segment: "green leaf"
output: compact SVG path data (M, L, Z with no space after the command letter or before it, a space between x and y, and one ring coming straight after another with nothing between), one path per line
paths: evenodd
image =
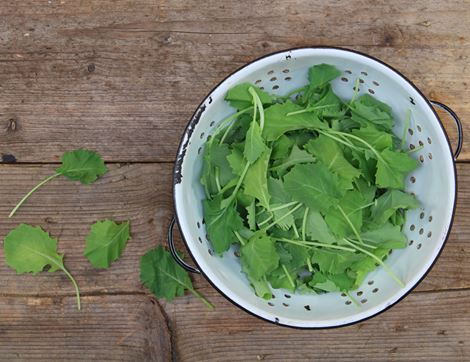
M364 94L357 100L350 105L352 113L352 119L359 122L360 124L365 126L371 123L377 127L390 131L391 131L394 125L394 122L391 109L388 105L379 101L373 97L367 94Z
M227 157L227 160L234 174L240 177L246 165L246 161L244 158L242 151L237 148L233 148L231 152Z
M267 181L267 174L268 166L270 155L270 150L266 150L253 165L250 166L243 181L244 187L244 192L248 195L252 196L257 199L264 208L269 209L270 197L268 190Z
M366 243L378 247L388 249L394 249L405 248L407 244L406 236L402 232L400 226L395 226L388 222L378 228L364 232L361 235L362 240Z
M351 265L351 271L356 272L356 280L353 287L350 289L357 289L362 283L368 274L373 271L377 268L377 261L371 257L363 254L361 259L360 259ZM388 255L390 249L386 249L379 248L370 252L382 260Z
M338 204L346 214L356 231L358 231L362 228L363 218L362 208L366 203L361 193L357 191L353 190L351 191L347 191L345 195ZM352 234L355 234L349 223L339 209L340 208L332 208L325 214L325 220L332 232L340 239Z
M252 87L255 91L261 100L262 104L267 105L273 103L273 98L268 93L253 85L249 83L242 83L230 88L226 95L224 99L229 102L231 106L237 109L243 109L248 107L252 104L253 96L249 92L249 88Z
M109 268L112 262L118 259L121 255L130 237L130 222L128 221L118 224L111 220L105 220L101 221L98 221L91 226L91 230L86 239L86 246L84 254L93 266L97 268Z
M276 269L279 263L279 256L277 253L273 240L268 236L261 232L257 232L253 237L249 239L247 243L240 248L240 258L244 272L250 276L253 280L259 280L268 273Z
M252 279L248 274L247 277L249 279L250 283L255 291L256 295L266 300L270 300L273 296L271 290L267 281L264 277L260 280L256 280Z
M317 88L322 87L328 84L328 83L341 75L341 72L334 66L327 64L322 63L322 64L315 65L310 68L308 72L308 77L310 84L308 85L312 88Z
M201 294L194 289L188 274L183 268L176 263L168 251L163 246L159 246L154 249L152 249L142 256L140 260L140 280L153 294L159 298L164 298L168 301L172 301L175 297L184 295L185 290L188 290L198 298L212 311L213 307Z
M329 244L336 242L336 238L334 236L330 231L322 215L318 212L314 210L309 210L307 217L306 226L306 233L308 237L312 240L317 241L324 243Z
M309 152L302 150L296 145L294 145L291 150L289 156L280 162L275 164L274 166L270 168L270 171L275 171L281 174L283 174L285 170L297 164L306 163L311 163L315 162L315 158Z
M405 153L401 152L396 152L386 149L380 153L381 158L379 158L377 163L376 184L380 187L385 188L404 189L404 180L406 175L418 166L418 162Z
M346 269L350 267L353 263L361 259L362 259L361 255L346 251L338 250L332 251L325 249L314 249L312 253L311 261L313 264L317 264L321 272L331 274L338 274L345 273Z
M71 281L75 289L78 309L80 310L80 295L77 283L73 277L64 266L63 259L63 255L57 254L57 240L53 238L39 227L35 227L25 224L21 224L16 228L9 232L5 238L3 246L6 264L10 267L16 270L17 274L30 273L36 274L42 271L47 267L49 272L54 272L61 269Z
M272 146L272 150L271 159L274 160L279 160L288 157L294 144L294 141L290 138L285 135L281 135L277 140L273 142Z
M393 145L393 138L391 133L385 132L380 130L372 124L370 124L364 127L358 129L354 129L350 132L354 135L362 139L368 143L372 146L378 151L382 151L386 149L391 149ZM357 144L358 146L363 147L363 144L353 140L353 143Z
M287 192L291 194L293 199L302 203L315 210L322 212L326 211L333 205L337 203L341 197L343 192L339 185L339 180L337 176L329 171L327 167L322 164L301 164L294 166L290 172L284 178L284 185Z
M303 110L303 108L289 101L271 106L265 110L265 121L264 128L262 133L264 138L268 141L273 141L277 139L286 132L301 129L323 129L328 127L314 115L309 113L305 113L295 114L288 116L289 113Z
M256 229L256 215L255 200L253 199L251 203L246 207L247 213L247 222L250 229L251 230L255 231Z
M213 199L205 199L203 203L204 214L204 218L208 235L215 252L220 254L229 249L230 244L239 242L234 233L234 232L242 228L243 224L243 221L236 209L236 205L232 202L226 207L222 207L221 204L223 200L221 196L217 196Z
M324 135L320 135L319 137L310 141L306 146L307 151L314 155L325 165L332 171L342 178L346 180L348 184L352 184L352 180L360 176L361 172L350 164L346 159L340 146L332 139Z
M372 209L372 213L373 223L379 225L383 225L395 212L398 208L405 209L414 209L419 207L419 203L414 196L399 190L389 190L386 192L376 200L376 205Z
M292 199L290 195L286 191L283 183L281 180L273 178L274 177L268 177L267 181L268 187L268 191L271 197L271 202L274 204L284 204L288 203L293 200Z
M244 154L246 160L250 163L254 163L266 149L264 142L261 135L261 129L259 125L256 121L253 121L250 126L247 132L245 143Z
M57 173L62 175L71 180L78 181L84 184L89 184L94 182L99 177L104 175L108 170L99 154L95 152L83 149L80 149L72 151L66 152L61 157L62 164L56 171Z

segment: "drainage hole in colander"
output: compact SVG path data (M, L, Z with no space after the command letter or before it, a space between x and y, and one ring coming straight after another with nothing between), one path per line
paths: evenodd
M276 317L275 319L275 323L279 323L279 318Z
M433 158L432 153L428 153L428 157L431 161L432 160L432 156Z
M346 306L347 305L351 305L352 302L350 300L346 300L348 301L345 301Z
M414 192L410 192L410 196L411 194L414 198L416 196Z
M344 293L341 293L342 298L343 297L344 297L348 296Z
M360 296L364 293L362 291L358 291L356 294L358 296Z
M422 155L419 156L419 160L422 164L424 161L424 156Z
M414 242L414 240L410 240L409 242L409 246L412 246Z
M290 70L286 68L287 69L282 70L283 73L289 73L290 71Z
M199 147L198 150L198 154L200 154L202 149L202 147Z
M273 77L269 80L272 82L277 80L277 77Z
M311 311L311 307L309 305L305 305L304 307L307 311Z
M415 225L413 224L411 225L410 226L410 231L414 231L415 229Z
M430 238L432 237L432 233L430 230L427 234L427 237Z
M292 297L288 294L284 294L284 297L288 299Z
M375 91L372 89L368 89L368 92L371 94L375 94Z
M359 92L360 90L360 88L355 86L353 88L354 91Z
M360 302L363 304L367 303L367 299L362 299Z
M292 80L292 77L288 77L290 76L284 78L285 81L289 81Z
M422 245L420 242L417 246L417 250L421 249Z
M417 125L417 129L420 133L422 130L422 129L420 125Z
M420 228L419 233L421 236L424 232L424 229L422 228Z
M379 289L378 288L374 288L372 291L372 293L377 293Z
M272 299L275 299L277 297L273 294L271 295Z
M415 149L415 145L414 144L410 144L409 147L411 150Z
M380 86L380 85L377 81L373 81L373 84L376 86Z
M368 76L368 73L364 71L361 71L361 74L365 76Z
M424 145L424 144L420 139L419 142L418 140L419 146L423 147Z
M271 88L274 90L275 90L279 89L279 85L275 85Z
M239 258L240 257L240 253L237 251L235 251L234 254L235 257Z
M205 237L207 241L210 241L209 238L208 234L206 234Z
M272 307L275 305L271 302L268 302L267 304Z
M413 176L411 176L410 179L411 183L415 183L416 182L416 178Z
M432 142L431 138L429 136L427 139L428 144L431 144Z
M342 76L341 81L346 82L348 82L348 78L344 77L343 78Z
M348 74L352 74L352 71L350 70L345 70L344 72Z
M213 127L215 123L215 121L211 121L209 125L211 127Z
M267 73L268 75L272 75L274 72L274 70L269 70Z
M260 87L261 90L264 90L264 87Z
M422 212L420 214L420 219L424 219L425 214L426 213Z
M208 249L208 253L212 256L213 256L213 253L211 249Z
M203 241L202 241L201 237L198 237L198 241L202 244Z
M285 303L283 303L281 304L285 307L289 307L289 304Z
M433 218L432 216L429 216L428 221L431 222L432 222Z
M373 285L374 283L373 279L372 281L371 279L369 282L368 280L368 285Z
M363 84L364 82L365 81L361 78L359 78L359 83Z
M262 82L262 81L263 80L259 79L255 81L255 84L258 84Z
M200 136L200 137L202 140L205 134L203 131Z
M414 132L413 131L410 127L408 130L408 131L410 135L413 135Z
M393 251L391 248L388 253L388 255L391 255Z
M200 229L200 225L201 227L200 222L197 222L196 224L198 229Z

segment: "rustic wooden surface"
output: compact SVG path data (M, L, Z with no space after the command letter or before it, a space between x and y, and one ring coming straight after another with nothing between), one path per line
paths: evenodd
M326 331L302 331L277 327L261 321L237 309L214 291L202 277L194 278L195 284L217 307L210 313L190 295L171 303L155 300L138 282L138 258L156 243L164 243L165 230L173 211L171 196L171 169L180 135L193 111L205 94L232 70L265 53L296 46L327 45L350 47L383 59L409 76L428 97L450 104L464 121L464 132L470 133L470 70L470 1L293 1L76 0L0 1L0 153L4 162L0 166L0 238L20 222L42 225L60 240L60 250L66 254L65 263L75 275L83 293L83 311L76 311L71 286L61 273L18 276L4 264L0 250L0 360L41 361L81 360L118 361L211 361L404 360L466 361L470 359L470 224L470 163L469 137L459 160L459 200L454 228L444 252L431 273L409 297L386 313L354 326ZM6 217L17 200L42 177L51 174L62 152L80 146L98 150L110 164L111 172L93 186L84 186L58 179L37 193L12 221ZM132 220L132 239L122 257L110 270L96 271L82 256L84 236L93 220L107 217ZM454 140L455 130L449 122L446 127ZM17 164L7 164L15 157Z

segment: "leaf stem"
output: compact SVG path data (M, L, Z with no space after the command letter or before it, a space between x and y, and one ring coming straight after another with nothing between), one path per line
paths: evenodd
M330 105L324 105L308 107L304 109L292 112L287 113L286 116L288 117L293 115L300 114L313 111L319 109L328 108L336 105L332 104L328 104Z
M295 224L295 221L292 226L293 228L294 233L296 238L299 239L300 237L298 230Z
M423 146L419 146L413 149L408 150L407 153L409 154L419 151L424 148L424 144Z
M298 205L293 208L283 215L278 219L266 227L265 230L267 230L279 223L282 220L294 212L303 205L301 204L303 203L298 203Z
M221 190L222 189L220 183L219 177L220 171L218 167L216 167L215 170L215 181L218 192L219 194Z
M261 131L263 130L264 126L264 110L263 105L258 95L252 86L248 90L252 96L253 98L254 103L256 103L260 119L260 125Z
M302 223L302 236L303 240L306 240L306 223L309 211L309 207L306 207L303 218Z
M309 272L313 272L313 267L311 263L310 257L308 257L306 261L308 269Z
M352 297L352 295L348 292L350 291L344 291L344 292L356 307L360 307L360 305L354 297Z
M234 233L237 238L240 242L240 243L243 247L246 243L237 231L234 231Z
M348 216L344 211L340 205L337 205L337 208L341 213L345 219L355 235L362 245L364 243L360 235L355 227L351 221Z
M45 184L57 177L61 176L63 174L61 173L58 173L46 178L27 193L14 208L9 215L9 219L10 218L15 215L17 211L26 200L36 191Z
M364 249L353 243L352 243L346 239L343 239L345 242L355 248L359 251L371 257L375 260L381 265L382 265L387 273L402 287L406 286L404 284L388 266L388 265L383 262L383 260L378 257L374 254Z
M68 271L65 267L61 267L61 268L63 271L71 281L75 289L76 294L76 298L77 306L78 310L81 310L81 308L80 293L78 285L75 280L74 278Z
M188 290L205 304L210 311L214 310L214 306L200 293L196 291L196 290L192 288L188 288Z
M228 123L237 118L241 115L253 109L253 106L250 106L229 116L223 120L221 122L214 132L213 136L209 142L213 142L212 141L215 137L223 128L227 126ZM228 133L227 130L226 131L222 138L220 142L221 145Z
M364 243L362 244L361 244L364 248L365 247L373 249L377 249L377 247L369 244ZM347 238L347 240L356 244L360 244L361 243L359 241L349 238Z
M353 252L356 250L354 249L338 245L321 243L317 242L302 240L295 240L283 238L280 238L279 241L287 242L301 246L308 247L322 247L334 249L348 251Z
M317 130L319 133L324 135L332 139L353 149L357 151L359 149L355 146L350 142L334 136L327 132L321 130Z
M284 272L289 282L293 288L295 288L295 284L292 279L285 265L283 264L281 265Z
M409 108L406 113L406 115L404 129L401 142L401 149L403 150L405 145L406 137L406 133L409 127L410 123L411 114L411 110Z
M308 88L308 85L307 85L297 88L294 89L289 92L284 96L277 96L277 98L282 99L288 99L293 95L297 93L299 93L303 91Z
M359 78L356 78L355 84L353 90L354 90L353 95L351 99L350 104L352 104L355 100L358 94L359 90Z

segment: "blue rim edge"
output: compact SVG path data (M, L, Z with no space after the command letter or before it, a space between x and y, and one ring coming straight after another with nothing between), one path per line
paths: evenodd
M373 60L385 66L403 78L408 84L412 86L425 101L437 119L446 139L453 165L454 173L455 194L452 214L446 236L438 253L429 267L418 281L403 295L397 300L376 313L356 321L333 326L317 327L312 327L294 326L286 324L263 317L256 314L237 303L230 298L215 285L200 266L188 246L185 236L181 233L185 246L197 267L208 282L224 297L234 305L249 314L261 320L269 322L275 325L294 329L309 330L316 330L331 329L349 326L365 321L381 314L397 304L409 295L423 280L433 268L441 254L448 240L454 221L458 195L458 188L456 162L450 143L449 138L440 118L428 99L419 89L416 85L399 71L381 60L367 54L352 49L330 46L311 46L309 47L300 47L290 48L270 53L257 58L240 67L229 74L211 89L198 106L191 117L191 121L186 126L180 141L175 159L177 160L181 153L184 145L184 137L190 128L196 125L199 120L196 116L215 89L219 87L224 81L234 74L255 62L270 56L296 50L309 49L334 49L354 53ZM177 183L176 181L176 169L177 165L175 161L173 169L173 202L176 207L175 190ZM175 217L180 231L181 227L177 211L175 207ZM181 160L181 167L183 160Z

